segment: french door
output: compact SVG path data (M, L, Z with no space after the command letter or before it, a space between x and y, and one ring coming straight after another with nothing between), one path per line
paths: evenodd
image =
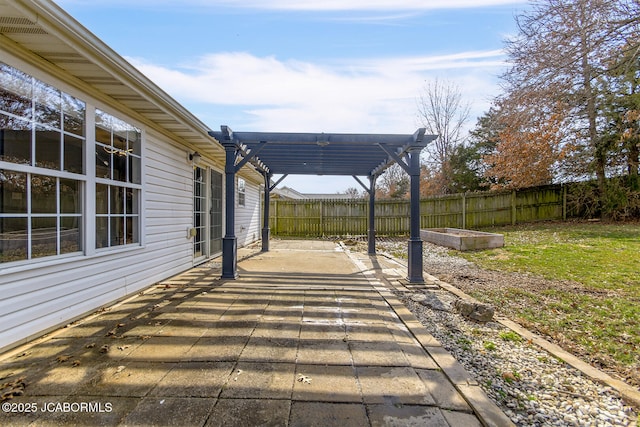
M194 237L193 246L193 251L194 261L199 261L216 255L220 253L222 249L222 223L223 219L222 208L222 174L213 170L199 167L195 167L193 179L193 211L194 217L193 221L196 232Z

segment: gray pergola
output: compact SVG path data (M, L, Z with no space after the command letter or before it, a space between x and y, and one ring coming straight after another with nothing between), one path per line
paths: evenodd
M352 176L367 192L369 196L368 252L375 255L375 180L390 166L397 162L410 176L410 238L408 242L408 269L407 280L411 283L423 283L422 241L420 237L420 209L419 196L420 152L438 135L425 135L425 128L420 128L413 134L364 134L316 133L234 132L227 126L221 126L221 131L210 131L209 135L215 138L225 149L225 175L226 204L225 208L226 222L223 244L222 278L237 279L237 239L235 235L235 174L249 162L263 175L265 180L264 203L264 214L262 234L262 251L268 251L270 234L269 221L270 192L289 174L302 175L325 175ZM271 183L272 176L283 175L276 183ZM359 178L367 176L368 186Z

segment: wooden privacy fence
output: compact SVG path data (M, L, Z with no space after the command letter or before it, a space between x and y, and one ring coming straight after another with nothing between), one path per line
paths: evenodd
M498 225L504 225L545 220L566 219L566 186L546 186L529 189L500 193L492 192L461 194L434 197L421 200L420 204L421 220L421 228L442 228L446 227L474 229ZM336 200L281 200L273 199L270 204L270 222L271 234L275 236L308 237L359 235L366 235L368 230L368 199ZM404 200L376 200L375 209L375 227L378 235L396 236L409 234L410 222L410 202Z

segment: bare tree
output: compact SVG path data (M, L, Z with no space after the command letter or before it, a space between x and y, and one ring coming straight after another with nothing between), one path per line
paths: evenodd
M366 193L366 192L354 187L348 187L343 193L353 199L359 199L365 197Z
M407 197L409 191L410 179L404 170L398 164L394 164L386 170L379 178L376 192L376 196L380 198L391 198L398 199Z
M426 149L428 155L431 168L438 170L442 176L443 182L447 181L447 166L456 147L463 143L466 135L465 124L469 118L470 110L470 103L464 102L458 86L450 82L444 82L437 79L426 84L423 92L418 100L418 119L421 126L425 127L428 134L436 134L440 136Z

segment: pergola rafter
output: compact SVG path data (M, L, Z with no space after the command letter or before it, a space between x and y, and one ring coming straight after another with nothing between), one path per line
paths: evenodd
M425 129L421 128L412 134L369 134L313 133L241 132L234 132L227 126L221 126L221 132L212 131L208 133L224 146L226 154L226 226L223 241L223 278L237 278L237 243L235 235L235 174L248 163L262 173L265 179L264 226L262 231L263 251L269 251L269 193L276 186L271 184L271 179L274 174L353 176L365 189L370 196L369 217L369 254L375 254L375 180L390 166L397 162L411 177L411 233L408 245L409 262L407 279L412 283L422 283L422 242L420 238L419 198L420 152L438 135L425 135ZM362 182L358 177L368 177L369 186Z

